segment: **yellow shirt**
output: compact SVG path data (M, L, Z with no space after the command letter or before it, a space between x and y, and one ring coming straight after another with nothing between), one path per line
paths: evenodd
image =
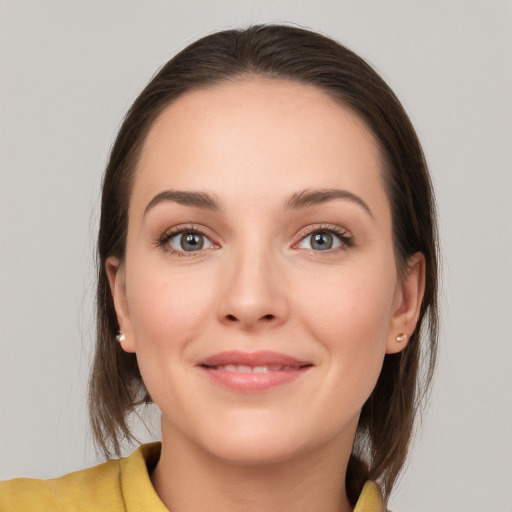
M147 467L153 467L159 457L160 443L143 444L127 458L109 461L94 467L65 475L59 478L47 480L20 478L0 483L0 512L169 512L157 495L152 485ZM379 487L373 482L368 481L365 485L353 512L383 512L384 508Z

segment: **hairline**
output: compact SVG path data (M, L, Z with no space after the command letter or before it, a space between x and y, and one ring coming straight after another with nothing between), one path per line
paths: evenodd
M391 182L390 178L392 174L388 155L380 138L362 113L352 106L349 101L329 87L325 86L314 81L283 73L281 74L249 69L210 79L194 85L179 93L174 97L156 106L150 118L148 118L137 145L133 149L133 161L128 163L130 169L128 186L126 192L126 229L123 243L124 249L119 259L124 261L128 230L129 216L132 193L138 169L145 150L148 139L152 130L166 109L182 98L201 90L217 89L230 84L242 83L246 81L263 82L282 82L309 86L323 93L331 100L351 112L372 138L377 150L382 184L384 188L391 214L391 231L396 268L399 276L404 277L406 269L406 260L408 255L399 254L399 249L395 234L395 224Z

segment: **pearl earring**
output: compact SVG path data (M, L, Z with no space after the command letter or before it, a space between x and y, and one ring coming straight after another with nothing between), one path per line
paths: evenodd
M124 333L120 331L116 336L116 340L119 344L120 343L124 341L125 341L126 337Z
M401 333L395 338L397 342L403 342L407 337L405 333Z

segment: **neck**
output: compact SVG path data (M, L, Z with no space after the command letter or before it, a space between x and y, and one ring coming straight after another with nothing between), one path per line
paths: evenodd
M162 451L160 459L152 475L152 481L158 496L171 512L215 512L221 511L268 512L348 512L352 510L347 499L345 489L345 474L352 442L332 444L284 461L280 461L252 464L239 464L226 461L206 452L175 432L162 430Z

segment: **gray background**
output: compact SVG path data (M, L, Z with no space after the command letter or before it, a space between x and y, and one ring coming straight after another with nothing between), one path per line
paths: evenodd
M294 0L252 1L88 0L0 0L0 479L17 476L50 477L93 464L97 460L87 428L84 395L93 335L94 241L98 214L100 178L118 125L131 102L157 68L187 43L214 30L266 21L287 21L318 30L339 39L374 64L404 103L422 139L437 190L444 255L441 351L436 383L422 433L418 435L409 465L390 507L395 511L512 511L512 320L511 140L512 130L512 80L511 1L470 1ZM145 441L152 436L136 425Z

